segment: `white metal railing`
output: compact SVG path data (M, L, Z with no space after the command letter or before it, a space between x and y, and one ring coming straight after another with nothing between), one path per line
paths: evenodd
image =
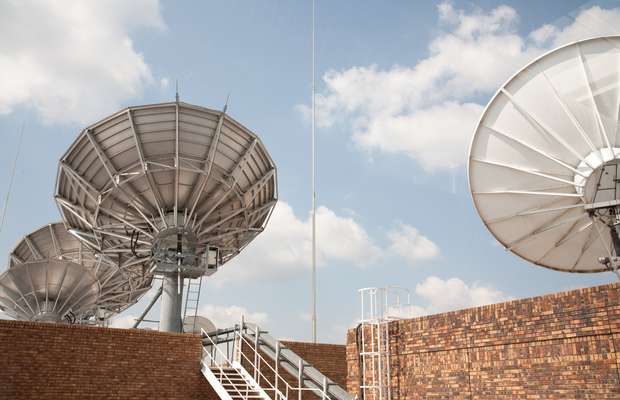
M328 391L327 379L324 377L323 388L314 388L304 387L304 368L303 361L299 359L297 382L299 386L293 386L284 377L279 364L280 342L276 342L276 359L273 365L259 353L259 328L255 330L254 343L250 342L243 334L243 329L236 326L233 333L233 345L232 350L227 345L227 352L232 354L228 355L223 352L215 341L204 330L201 334L211 342L207 346L211 347L213 354L205 348L203 349L209 360L210 365L221 370L221 364L244 368L264 392L273 394L274 400L285 400L302 399L304 393L312 393L323 400L333 400ZM242 327L247 327L242 323Z
M206 346L203 346L203 360L201 361L205 367L213 371L213 367L219 370L220 374L216 377L222 386L224 385L224 377L228 383L241 398L248 398L248 391L246 388L245 396L239 390L236 384L234 384L228 375L224 372L224 367L232 367L227 356L221 351L217 345L205 331L201 327L201 336L208 339L211 343L211 347L215 353L215 355L205 349ZM206 356L208 363L203 362ZM249 382L246 387L250 387Z

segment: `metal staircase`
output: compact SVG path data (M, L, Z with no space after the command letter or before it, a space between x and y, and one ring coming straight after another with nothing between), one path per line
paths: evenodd
M269 397L243 368L239 366L221 366L214 368L209 366L203 362L202 372L221 399L228 400L260 399L269 400Z
M256 325L243 322L239 325L226 329L221 329L209 333L203 332L203 373L222 399L244 399L261 398L277 400L300 399L307 393L324 400L353 400L354 398L338 385L266 332L260 330ZM235 374L241 375L245 385L233 385ZM248 391L247 396L240 388Z

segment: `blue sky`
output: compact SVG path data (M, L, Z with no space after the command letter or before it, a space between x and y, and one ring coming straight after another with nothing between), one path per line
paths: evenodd
M414 314L428 313L606 283L616 280L614 274L572 275L535 267L504 250L485 229L472 204L467 185L465 157L476 119L496 88L509 76L535 56L559 44L597 34L612 34L620 19L619 2L584 3L580 1L508 2L318 1L317 86L319 106L317 135L319 230L319 340L343 342L345 330L359 317L358 287L400 285L413 291ZM280 203L268 229L241 255L205 282L202 311L221 325L237 319L242 312L282 338L310 339L310 273L308 261L310 192L310 126L306 111L310 98L310 58L311 2L274 1L182 2L141 0L73 5L67 14L44 2L2 4L0 10L0 93L0 190L3 206L21 125L26 129L5 225L0 233L0 254L7 254L21 236L59 217L52 197L57 161L82 127L129 105L171 101L174 97L174 82L178 79L182 101L219 109L231 94L229 114L260 135L277 165ZM123 314L116 324L122 325L141 312L144 301Z

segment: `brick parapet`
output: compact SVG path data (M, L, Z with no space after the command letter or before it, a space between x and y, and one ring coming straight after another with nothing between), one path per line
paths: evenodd
M434 397L471 399L526 398L556 399L575 398L620 398L619 360L616 349L620 349L620 285L610 284L463 310L392 322L389 327L390 335L392 394L401 400ZM356 329L347 332L347 388L352 393L359 393L360 369Z

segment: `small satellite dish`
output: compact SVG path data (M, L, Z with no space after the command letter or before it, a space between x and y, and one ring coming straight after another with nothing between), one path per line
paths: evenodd
M9 270L19 268L22 264L45 260L56 262L49 264L49 268L56 268L57 263L68 262L80 265L93 274L101 287L101 293L96 305L90 312L94 317L97 307L106 319L135 303L150 287L153 276L144 272L148 269L148 260L142 260L138 263L128 254L109 255L101 254L86 245L66 229L63 223L58 222L45 225L22 238L11 252L9 256Z
M183 323L183 331L187 333L201 334L201 329L208 333L217 330L213 322L207 318L202 316L185 316Z
M69 261L39 260L20 264L8 270L0 276L0 301L8 314L17 320L30 320L46 322L62 322L66 319L71 323L79 321L84 315L95 307L100 295L100 287L99 282L94 274L83 266Z
M620 219L620 140L619 121L620 99L620 36L609 36L580 41L556 49L537 59L518 72L503 85L488 104L475 131L469 154L469 182L474 204L484 223L497 240L509 250L534 264L555 270L586 273L617 269L620 244L618 234Z

